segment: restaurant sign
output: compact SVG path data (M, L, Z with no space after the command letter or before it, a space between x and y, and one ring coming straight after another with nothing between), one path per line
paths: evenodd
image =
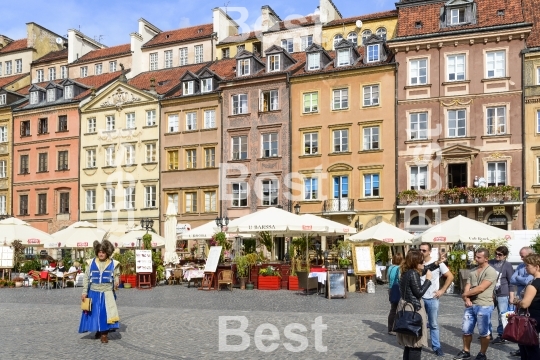
M88 247L88 242L77 242L77 244L76 244L78 248L81 247L81 248L84 247Z
M27 240L27 243L30 244L40 244L40 240L35 238L31 238Z
M312 230L312 226L310 225L302 225L302 230Z
M433 242L446 242L446 237L442 236L437 236L439 237L435 237L433 238Z
M394 241L394 239L392 238L385 238L384 237L383 242L389 243L393 243Z

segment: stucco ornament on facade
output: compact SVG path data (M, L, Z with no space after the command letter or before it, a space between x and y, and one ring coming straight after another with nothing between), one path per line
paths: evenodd
M140 98L135 96L133 93L125 91L121 88L117 88L116 92L107 97L107 100L100 104L100 107L107 107L112 106L116 107L117 111L121 111L124 105L133 103L141 100Z
M470 105L473 101L472 99L466 100L468 101L457 99L453 99L453 100L447 103L443 101L441 101L441 105L445 107L457 106L461 106Z

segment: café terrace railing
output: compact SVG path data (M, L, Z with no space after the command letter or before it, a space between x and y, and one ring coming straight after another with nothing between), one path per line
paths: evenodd
M520 188L506 185L504 186L474 187L466 187L446 189L414 190L405 190L398 193L397 201L398 206L402 206L413 203L421 205L425 203L432 204L457 204L462 203L466 204L481 203L493 203L516 202L521 201L521 195Z

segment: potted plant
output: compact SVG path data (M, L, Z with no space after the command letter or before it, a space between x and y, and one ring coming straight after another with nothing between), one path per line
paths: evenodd
M237 276L240 280L240 289L245 289L246 285L246 281L248 274L249 268L249 264L247 259L245 255L243 256L238 256L233 260L236 264L236 268Z
M289 277L289 281L288 288L290 290L299 290L297 271L302 271L302 260L301 258L298 258L291 260L291 273Z
M7 281L6 284L9 288L13 288L15 287L15 283L12 281Z
M5 287L6 283L7 282L3 279L0 279L0 288L1 288Z
M250 253L246 255L245 255L248 265L248 278L249 276L248 282L246 285L246 290L252 290L254 287L251 276L251 271L252 267L256 265L258 261L258 257L257 253L253 252L255 253Z
M268 266L259 270L258 285L258 290L280 290L280 285L281 275L278 270L272 266Z
M16 288L19 288L23 286L23 281L25 280L21 277L15 277L12 282L14 283Z

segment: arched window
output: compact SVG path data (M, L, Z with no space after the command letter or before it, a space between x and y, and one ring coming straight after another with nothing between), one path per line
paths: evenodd
M372 32L369 30L365 30L362 34L362 45L364 45L366 40L367 40L368 37L372 35Z
M343 36L340 34L338 34L334 36L334 40L333 45L335 50L336 45L343 39Z
M350 32L347 36L347 40L351 42L356 46L357 46L357 38L358 36L356 32Z
M380 37L385 41L386 41L387 30L383 27L380 28L376 30L376 35Z
M409 224L412 226L427 226L429 225L429 221L428 220L425 216L421 215L420 215L418 211L411 211L410 216L410 220Z

